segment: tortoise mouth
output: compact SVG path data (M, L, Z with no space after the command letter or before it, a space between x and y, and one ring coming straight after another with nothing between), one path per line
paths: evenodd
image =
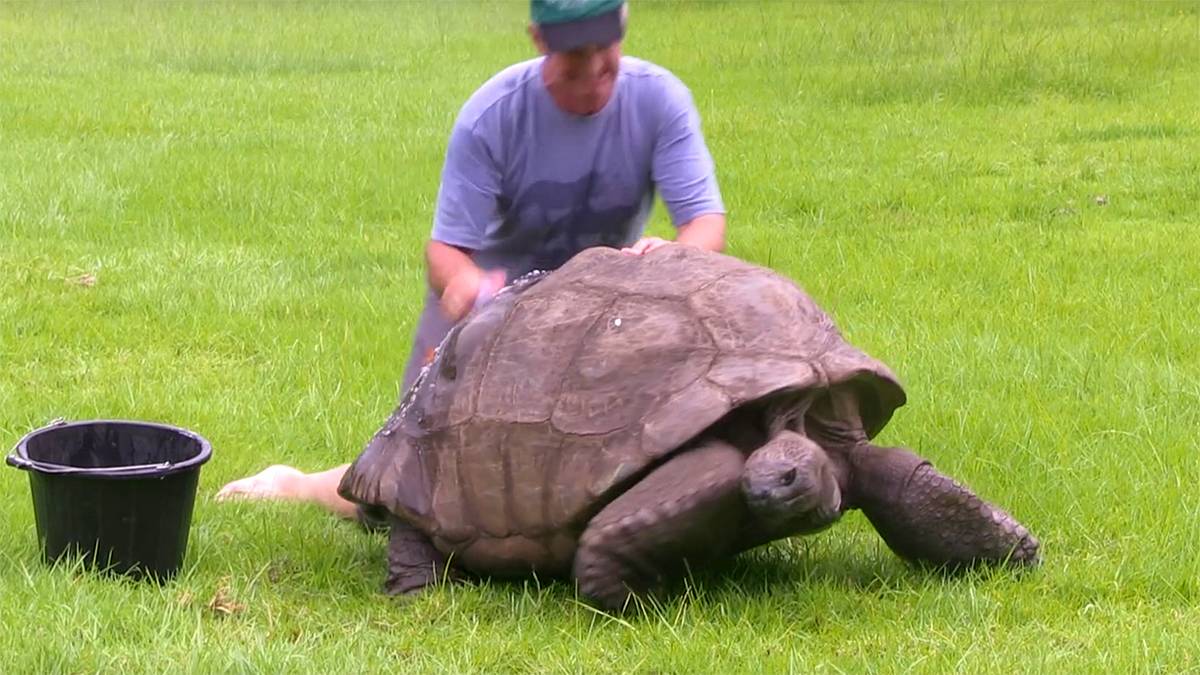
M791 494L781 494L777 491L744 486L743 493L746 504L758 517L778 519L786 519L794 515L817 511L837 512L841 510L842 498L839 490L834 486L830 495L823 494L824 490L814 489L796 491Z
M781 500L755 493L745 493L745 501L752 514L770 531L781 537L816 532L826 528L838 520L842 512L842 500L839 492L835 490L835 494L829 496L828 500L822 502L819 495L809 494L796 495L788 499Z

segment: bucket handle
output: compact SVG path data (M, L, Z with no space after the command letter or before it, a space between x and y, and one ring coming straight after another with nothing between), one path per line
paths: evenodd
M49 473L65 473L65 471L54 471L53 467L45 467L17 454L16 448L12 453L6 456L6 463L11 466L23 470L45 470ZM56 427L65 425L67 422L66 417L58 416L46 422L42 428Z
M83 474L100 476L111 475L118 475L148 471L157 471L171 468L174 464L169 462L135 465L126 465L114 467L99 467L93 468L71 467L43 463L34 461L16 454L10 454L5 457L8 464L19 469L36 471L48 474Z

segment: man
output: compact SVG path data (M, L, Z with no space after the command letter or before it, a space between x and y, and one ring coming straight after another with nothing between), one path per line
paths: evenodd
M725 212L695 106L688 89L671 73L653 64L620 54L629 9L623 0L532 0L529 33L541 56L503 69L476 91L461 108L449 141L426 257L429 287L402 385L405 392L450 327L509 281L531 270L554 270L588 246L618 247L637 256L670 242L642 235L657 190L678 232L674 243L724 250ZM335 493L347 465L308 475L290 467L277 465L223 487L217 499L241 496L313 501L346 518L356 518L356 507Z

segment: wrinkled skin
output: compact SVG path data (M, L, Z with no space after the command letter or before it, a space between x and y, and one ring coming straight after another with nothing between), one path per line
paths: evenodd
M605 609L620 610L634 594L653 593L682 570L783 538L822 531L851 509L860 509L896 555L923 564L954 567L984 563L1036 564L1040 545L1024 526L908 449L874 446L870 441L904 402L904 391L888 368L844 342L831 320L795 284L769 271L723 255L672 244L634 258L609 249L589 249L553 273L520 280L452 330L405 400L346 473L338 492L390 523L388 592L412 593L455 572L514 577L534 574L575 579L583 595Z

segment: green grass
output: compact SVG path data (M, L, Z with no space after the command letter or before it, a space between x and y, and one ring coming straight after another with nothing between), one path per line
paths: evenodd
M808 287L854 342L898 371L911 396L882 439L912 446L1024 520L1044 543L1046 565L1034 573L937 578L910 570L889 553L859 513L813 538L768 546L694 581L684 596L644 614L612 619L588 610L565 584L457 585L400 603L382 596L383 541L309 508L212 502L221 484L280 460L314 470L352 459L393 406L422 289L421 257L449 126L462 100L491 73L528 55L524 3L0 4L0 441L6 446L52 418L127 417L168 421L204 433L216 450L202 474L186 574L165 588L107 581L40 564L26 476L3 467L0 481L0 672L321 671L884 671L1175 672L1200 669L1200 508L1195 436L1200 426L1200 112L1200 6L1193 2L796 3L789 2L635 3L627 51L670 67L693 88L730 210L730 253L777 268ZM208 607L219 589L242 608L227 616ZM660 206L651 230L670 231Z

